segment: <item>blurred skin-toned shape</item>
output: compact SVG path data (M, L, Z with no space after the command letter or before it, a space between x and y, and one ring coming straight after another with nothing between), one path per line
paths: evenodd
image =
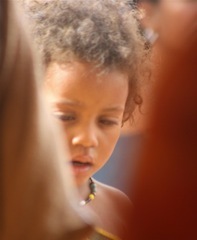
M43 239L47 240L72 239L82 239L87 238L92 228L83 220L82 213L75 205L76 194L73 190L73 184L69 168L65 167L66 164L67 154L62 146L61 137L57 137L57 131L43 101L39 95L38 88L39 71L35 63L29 43L21 26L22 25L15 13L17 12L12 1L0 1L1 20L0 69L0 131L1 139L0 160L1 158L0 169L1 174L0 181L0 239L5 240L17 240L21 239L36 240Z
M157 16L164 17L159 21L163 27L163 32L159 32L159 37L155 45L160 53L162 61L162 66L154 68L153 73L157 76L154 88L154 103L151 107L151 112L146 124L146 138L141 149L142 153L140 158L135 181L135 186L133 196L133 202L135 207L134 218L134 227L128 235L128 239L132 238L138 240L149 240L155 239L164 240L197 239L197 203L197 195L196 191L197 183L197 176L196 172L197 166L197 152L196 148L197 142L197 80L196 82L197 70L196 66L197 58L197 1L168 1L164 0L156 5L144 5L158 11ZM164 19L166 23L164 28Z
M159 34L158 40L155 42L154 47L165 47L165 53L167 50L167 55L170 52L175 52L183 49L189 42L193 36L196 32L197 25L196 21L197 13L197 4L196 0L158 0L157 3L153 3L153 1L149 0L139 0L140 6L144 13L142 19L142 24L143 28L151 28L155 32Z
M197 177L196 172L197 164L196 160L197 156L196 146L197 142L197 114L196 109L197 99L196 88L197 90L196 73L196 69L197 51L192 48L192 50L178 55L175 57L166 58L161 71L159 75L160 79L156 87L156 101L153 107L152 117L147 124L148 131L147 134L148 137L142 148L142 153L136 178L133 202L135 207L135 216L134 221L136 225L135 230L138 230L136 239L195 239L197 238L196 228L197 226L196 216L197 212L197 195L196 191L197 183Z

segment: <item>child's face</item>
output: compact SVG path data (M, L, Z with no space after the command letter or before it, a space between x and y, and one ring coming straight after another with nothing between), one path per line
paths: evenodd
M119 71L112 71L98 75L99 71L94 69L90 64L84 63L74 62L69 65L61 65L54 63L49 66L46 73L46 94L48 99L51 104L54 116L61 122L65 132L65 137L68 141L71 158L72 167L76 182L79 185L86 181L91 176L101 168L105 164L112 152L120 134L124 109L128 92L128 77Z

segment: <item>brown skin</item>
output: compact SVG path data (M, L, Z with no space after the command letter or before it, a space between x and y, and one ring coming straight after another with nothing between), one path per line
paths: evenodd
M63 131L65 135L65 142L68 143L71 159L71 167L73 171L73 175L79 191L81 199L86 199L90 192L89 185L89 178L103 166L109 158L119 137L122 125L123 117L128 91L128 78L126 74L117 70L113 70L103 73L92 65L84 62L75 61L71 64L61 65L53 62L46 70L45 92L48 100L51 105L53 115L58 119L62 126ZM122 236L121 230L125 228L126 224L124 218L125 209L132 207L130 201L122 192L118 190L97 182L96 198L85 207L90 208L96 216L96 226L104 229L112 234ZM88 162L89 166L74 165L74 160L81 163Z
M117 189L114 188L101 183L95 180L97 188L97 192L95 200L91 202L87 205L86 206L96 214L97 218L96 222L97 226L123 239L127 228L130 223L126 221L126 214L132 207L131 201L129 199L126 195Z

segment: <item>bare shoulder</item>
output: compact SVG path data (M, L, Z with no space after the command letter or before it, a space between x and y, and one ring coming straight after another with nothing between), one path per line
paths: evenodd
M121 236L121 240L122 238L129 227L126 215L127 216L128 212L132 211L132 204L129 198L121 191L115 188L94 180L94 181L96 185L96 195L95 200L90 203L89 206L94 212L98 218L97 226L117 236Z
M97 181L94 178L94 181L96 184L98 192L99 198L101 198L106 201L109 200L111 202L112 202L120 207L121 206L128 207L132 207L132 203L130 199L129 199L127 195L120 190L111 186L107 185Z

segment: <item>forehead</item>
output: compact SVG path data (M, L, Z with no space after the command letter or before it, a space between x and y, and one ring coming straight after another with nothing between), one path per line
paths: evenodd
M53 63L48 66L46 70L46 80L52 82L56 84L67 81L68 80L71 84L72 80L74 82L80 81L82 83L86 83L90 80L89 84L95 84L99 85L101 84L110 82L114 84L118 82L123 84L127 83L128 85L128 77L127 73L125 73L116 69L100 69L98 68L94 65L89 63L79 62L75 61L70 63L64 64Z
M71 64L62 65L55 63L52 64L47 68L45 85L50 93L59 98L68 98L72 99L74 98L83 101L89 102L93 100L104 99L110 102L111 101L117 102L119 99L124 102L128 94L128 76L120 71L114 70L107 71L104 72L87 63L75 62Z

